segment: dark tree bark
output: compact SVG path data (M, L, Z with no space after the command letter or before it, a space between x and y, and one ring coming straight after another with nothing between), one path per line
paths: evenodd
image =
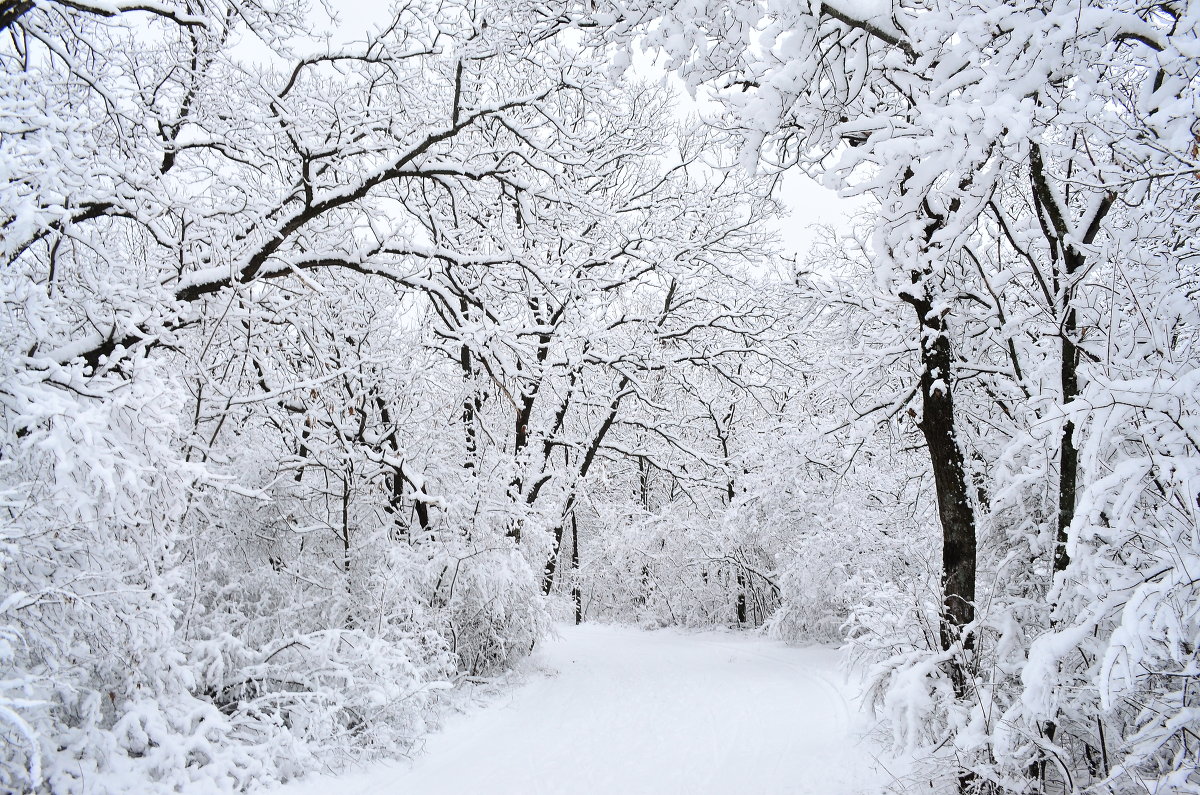
M736 580L739 590L735 603L736 617L739 624L745 624L747 620L747 603L745 590L747 582L743 572L739 570L736 576Z
M920 391L923 411L919 426L928 447L933 473L943 540L943 617L941 629L942 648L948 650L960 641L967 649L972 646L971 637L963 635L962 628L973 621L976 586L976 529L974 512L970 502L963 454L958 444L955 429L955 407L952 388L953 358L943 314L935 314L928 298L906 293L901 296L916 312L921 335L921 363ZM954 671L955 687L961 697L965 693L965 680L961 668Z
M16 2L10 1L0 3L0 32L5 30L27 12L32 9L34 4L29 0L17 0Z
M572 545L571 562L572 573L574 577L571 593L575 608L575 624L581 624L583 616L581 591L577 577L579 566L579 545L577 519L576 512L571 513L571 541Z
M953 355L946 318L950 310L948 305L935 310L931 296L934 289L932 268L925 264L910 270L912 289L900 291L899 298L914 308L919 332L921 372L919 385L922 403L922 416L919 424L929 452L942 531L942 569L943 603L939 632L941 649L949 651L960 645L965 650L973 649L973 638L963 629L974 620L977 571L976 519L970 501L964 456L958 442L955 416ZM937 212L926 197L922 204L926 219L922 254L929 257L936 254L935 236L959 209L959 199L951 199L944 212ZM961 700L970 694L962 658L952 658L947 667L956 696ZM965 771L960 777L959 790L965 793L972 785L973 775ZM968 189L970 177L960 183L960 189Z
M1086 265L1086 256L1070 239L1072 230L1052 186L1040 146L1033 144L1030 155L1030 172L1035 206L1040 225L1049 247L1053 270L1052 277L1056 315L1060 318L1060 378L1061 400L1064 405L1074 400L1079 394L1078 368L1080 359L1077 313L1073 303L1076 293L1075 281ZM1067 552L1067 531L1075 516L1078 484L1078 451L1074 443L1074 424L1068 420L1064 425L1060 441L1058 504L1053 569L1055 574L1066 570L1070 562ZM1110 192L1102 197L1089 218L1084 218L1080 244L1087 245L1093 243L1101 230L1102 224L1115 201L1116 194Z
M939 641L943 650L950 651L960 644L965 651L973 648L973 637L963 629L973 621L976 590L976 528L974 512L970 502L963 455L955 432L955 408L952 389L952 352L943 313L935 313L920 284L923 274L913 272L914 294L902 293L900 297L912 306L917 314L920 336L922 370L920 380L923 415L919 424L929 451L942 530L943 602ZM956 697L961 700L970 696L967 674L961 657L955 657L946 665ZM960 794L974 791L977 776L968 770L960 768L958 787Z
M398 536L402 538L408 536L408 523L403 519L404 503L404 484L411 481L400 464L393 464L389 475L390 489L388 512L393 516ZM385 440L393 456L399 456L401 449L398 427L393 425L391 412L382 397L376 396L375 400L383 426L392 428ZM423 534L428 534L431 528L429 505L422 499L414 499L413 509Z
M605 438L617 419L621 402L627 394L630 378L623 375L617 387L617 393L610 403L608 414L592 439L574 479L576 483L586 477ZM574 515L576 500L576 492L573 484L567 497L562 515L563 519L554 530L554 543L550 554L544 567L543 586L543 593L548 595L552 591L566 518Z
M1086 266L1086 255L1070 239L1072 231L1051 182L1040 146L1032 144L1030 156L1030 173L1034 203L1039 223L1050 252L1055 316L1060 317L1060 387L1062 404L1066 405L1078 396L1080 351L1078 344L1078 319L1073 300L1076 295L1076 278ZM1058 499L1052 577L1067 570L1071 562L1067 549L1069 528L1074 519L1077 503L1078 479L1078 451L1074 442L1075 425L1069 420L1064 423L1060 441ZM1085 227L1079 242L1088 246L1096 240L1104 220L1116 199L1116 194L1111 192L1103 196L1095 207L1091 218L1083 218ZM1042 758L1033 763L1031 776L1046 783L1049 760ZM1057 719L1044 721L1041 728L1048 741L1053 742L1057 733ZM1091 745L1085 747L1085 754L1095 754Z

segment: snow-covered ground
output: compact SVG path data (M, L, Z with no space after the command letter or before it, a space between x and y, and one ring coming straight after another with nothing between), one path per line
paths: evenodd
M488 707L449 719L444 730L430 737L415 761L383 764L337 777L316 777L284 787L276 795L531 795L543 793L754 794L877 795L899 772L861 732L870 720L859 713L838 669L838 652L825 648L791 648L775 642L728 633L650 632L628 627L585 625L559 628L561 637L544 643L532 662L546 673L530 675L530 682Z

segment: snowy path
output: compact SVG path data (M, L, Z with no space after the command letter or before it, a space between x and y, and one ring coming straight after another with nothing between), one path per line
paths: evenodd
M445 730L430 737L415 763L389 763L339 777L319 777L285 787L277 795L527 795L556 793L717 795L732 794L876 795L893 779L876 759L877 749L857 735L861 723L837 671L837 652L822 648L793 649L777 643L725 633L686 634L673 631L648 632L626 627L586 625L560 628L562 638L545 643L536 661L557 675L531 677L530 683L486 708L449 719Z

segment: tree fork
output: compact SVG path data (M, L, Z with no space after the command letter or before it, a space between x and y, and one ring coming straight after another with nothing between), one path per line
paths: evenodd
M1078 329L1077 311L1071 303L1075 293L1075 280L1086 264L1086 255L1069 240L1071 228L1048 177L1046 164L1040 146L1033 143L1030 152L1030 175L1033 196L1040 226L1048 244L1053 263L1057 266L1061 257L1063 278L1055 270L1054 279L1056 308L1061 315L1060 387L1064 406L1079 395L1078 369L1080 353L1077 343ZM1053 572L1057 574L1066 570L1071 561L1067 552L1068 529L1074 519L1078 486L1078 451L1074 443L1074 423L1068 419L1064 424L1060 442L1058 509L1053 566ZM1081 218L1083 231L1079 241L1083 246L1094 243L1102 228L1102 224L1116 200L1117 194L1111 191L1101 196L1091 209L1090 217Z

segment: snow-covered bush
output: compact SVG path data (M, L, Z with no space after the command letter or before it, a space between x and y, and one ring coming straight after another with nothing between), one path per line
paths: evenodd
M41 773L66 792L72 769L106 770L110 750L95 739L111 730L129 704L149 699L186 698L190 676L174 638L180 612L180 522L198 471L179 455L181 402L176 383L151 362L136 362L127 380L92 380L82 396L59 388L52 380L79 378L79 371L51 370L39 379L10 369L2 380L9 412L2 445L6 521L3 528L5 614L12 630L5 643L6 680L21 694L18 703L33 711L13 725L39 745L36 750L23 743L6 744L8 780L19 780L22 768L32 774L40 757Z
M502 542L491 548L467 549L456 555L438 555L428 574L437 574L430 591L436 614L450 650L456 655L459 671L476 676L493 676L528 654L548 630L548 613L537 587L537 582L523 556Z

